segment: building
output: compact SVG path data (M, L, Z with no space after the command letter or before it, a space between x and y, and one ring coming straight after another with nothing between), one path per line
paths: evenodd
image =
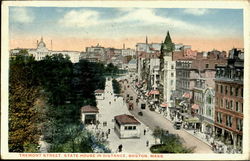
M108 58L105 51L105 48L101 46L98 43L96 46L86 47L85 52L82 52L81 55L81 59L85 59L91 62L106 62Z
M219 139L228 145L233 147L233 149L238 150L242 150L242 138L243 116L243 89L244 67L244 51L241 49L237 49L235 48L231 50L230 49L227 64L222 66L222 65L216 67L215 86L215 117L214 115L215 122L214 127L215 125L215 138Z
M174 46L175 46L171 39L169 32L167 32L167 34L165 38L164 43L163 42L161 47L160 64L160 79L159 84L160 98L160 103L168 106L169 107L173 107L174 105L172 94L173 94L175 90L176 78L175 66L176 62L174 61L173 60L173 56ZM169 108L167 108L168 110L168 114L170 113Z
M137 64L137 60L135 59L131 59L127 64L123 64L123 69L125 69L129 71L130 72L131 72L135 73L136 71Z
M134 49L126 48L128 49L123 48L121 51L122 56L125 56L123 57L128 56L135 56L135 50Z
M97 120L98 120L98 116L99 110L98 108L93 106L87 105L88 106L83 106L81 109L81 119L83 124L96 124Z
M46 46L45 42L43 41L43 37L41 37L41 41L40 39L39 43L37 39L37 46L36 48L32 48L26 49L30 56L32 56L38 61L42 60L47 56L49 56L57 54L62 54L64 57L69 56L70 59L72 63L76 63L79 62L80 54L80 52L76 51L57 51L49 50ZM12 49L10 50L10 54L11 56L15 55L19 53L19 51L24 50L20 48L16 48L18 49Z
M129 115L125 114L121 115L119 115L114 117L115 122L114 129L116 133L117 133L120 138L140 138L140 122L135 119L134 116Z

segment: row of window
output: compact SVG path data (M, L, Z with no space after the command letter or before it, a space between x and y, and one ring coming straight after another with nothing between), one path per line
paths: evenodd
M190 72L188 71L177 71L177 76L180 77L189 78L190 76Z
M216 99L216 105L219 106L221 107L219 108L225 108L231 110L233 110L237 112L241 112L242 114L243 110L243 103L237 101L226 99L221 98L219 103L219 99L217 97Z
M178 62L177 60L176 65L176 67L185 67L190 68L191 66L191 62Z
M226 78L237 80L243 80L243 75L244 73L242 69L234 69L236 68L232 69L226 68L227 69L223 68L217 68L216 73L216 77L219 78L221 77Z
M217 123L222 124L224 124L228 127L232 127L234 119L231 115L225 115L227 114L223 115L221 112L217 112L216 115L216 119ZM242 131L243 124L243 120L239 118L235 118L236 120L236 128L238 131ZM225 122L223 122L223 117L227 118L225 120Z
M222 85L216 84L216 92L219 93L231 96L238 96L243 97L243 88L237 87L236 88L229 85Z
M136 130L136 126L125 126L125 130Z
M96 93L95 96L102 96L104 95L100 93Z

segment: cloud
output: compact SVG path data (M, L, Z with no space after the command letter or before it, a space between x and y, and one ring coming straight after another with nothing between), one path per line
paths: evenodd
M190 8L188 9L184 9L184 11L183 12L187 14L195 15L196 16L200 16L204 15L208 13L208 9L204 9L203 7L203 9L199 8Z
M156 9L148 8L122 8L117 10L118 12L113 13L112 17L105 18L101 18L101 13L96 10L72 10L66 13L58 22L66 27L72 27L85 28L90 27L87 29L94 28L100 30L94 32L101 32L101 31L110 33L115 32L120 32L130 34L136 34L145 31L146 28L148 33L150 27L152 32L152 33L159 32L166 30L177 31L176 33L185 35L208 36L212 36L216 35L221 34L221 29L210 26L206 26L200 25L175 18L167 16L162 16L158 14ZM205 9L186 9L185 12L200 14L200 15L209 12ZM101 33L104 35L106 33Z
M13 21L20 23L29 23L33 22L34 18L34 16L32 12L26 8L23 8L19 7L17 8L11 8L10 12L10 16Z
M99 13L97 11L89 10L82 10L78 11L74 10L72 10L70 11L64 15L64 17L57 22L60 22L58 23L67 27L85 27L94 26L100 24L101 21L99 17Z

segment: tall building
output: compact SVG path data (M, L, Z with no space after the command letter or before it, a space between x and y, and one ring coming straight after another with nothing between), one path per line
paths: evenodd
M163 103L167 103L169 107L173 107L174 106L173 102L173 98L171 97L175 90L176 82L176 76L175 67L176 63L177 62L173 61L173 51L175 50L174 47L175 46L171 39L169 32L170 31L168 31L164 41L162 44L161 48L160 63L160 82L159 86L160 94L160 102Z
M242 148L242 138L243 116L243 89L244 67L244 51L239 49L235 49L230 50L227 62L227 64L223 66L216 66L215 89L215 118L214 116L215 122L215 138L219 139L227 144L232 146L233 148L238 150Z

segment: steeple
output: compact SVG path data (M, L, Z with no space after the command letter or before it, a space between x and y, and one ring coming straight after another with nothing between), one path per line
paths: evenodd
M174 43L172 43L172 42L169 31L167 31L167 34L165 38L164 42L161 47L161 50L162 54L167 55L169 55L167 54L174 51Z
M146 35L146 44L148 44L148 39Z

